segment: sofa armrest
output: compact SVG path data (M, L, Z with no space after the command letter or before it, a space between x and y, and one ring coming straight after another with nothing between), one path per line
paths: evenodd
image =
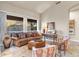
M20 47L28 43L28 39L24 38L24 39L15 40L14 43L15 46Z
M12 40L18 40L18 38L16 37L11 37Z

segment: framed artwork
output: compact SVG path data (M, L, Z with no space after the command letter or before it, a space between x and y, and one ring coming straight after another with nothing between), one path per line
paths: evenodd
M55 22L48 22L47 25L48 30L52 30L55 29Z
M55 22L48 22L47 25L47 33L51 33L49 34L54 33L55 33Z
M75 34L75 20L69 20L69 34Z

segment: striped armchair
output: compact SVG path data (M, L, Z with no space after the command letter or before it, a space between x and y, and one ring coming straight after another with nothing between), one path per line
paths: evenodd
M35 57L55 57L57 53L57 46L55 45L51 45L41 48L37 48L33 47L32 52L32 56Z

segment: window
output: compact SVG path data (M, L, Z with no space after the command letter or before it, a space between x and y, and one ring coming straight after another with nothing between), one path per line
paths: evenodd
M7 26L7 30L8 32L17 31L23 31L23 18L14 16L7 15L6 26Z
M37 31L37 20L29 19L27 20L28 24L28 29L27 27L28 31Z

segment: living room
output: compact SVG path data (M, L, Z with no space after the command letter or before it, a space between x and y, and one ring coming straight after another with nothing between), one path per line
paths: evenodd
M0 35L0 43L1 57L7 57L5 56L12 57L33 57L31 56L36 57L70 57L74 56L78 57L79 56L78 52L79 47L78 40L74 38L74 39L73 38L74 36L74 31L73 31L71 31L72 27L73 29L73 30L75 25L71 26L73 25L70 26L70 32L71 34L69 34L69 19L76 19L72 17L70 18L70 13L74 7L78 6L79 2L75 1L70 2L68 1L3 1L5 2L1 1L0 2L0 29L1 27L0 32L1 30ZM63 51L60 50L63 48ZM48 48L49 54L47 51ZM52 49L49 48L53 47L52 48ZM43 54L43 55L41 54L42 52ZM71 39L72 39L73 39L72 41ZM72 33L71 32L73 32L73 33ZM77 34L78 36L78 33ZM74 49L75 48L77 49Z

